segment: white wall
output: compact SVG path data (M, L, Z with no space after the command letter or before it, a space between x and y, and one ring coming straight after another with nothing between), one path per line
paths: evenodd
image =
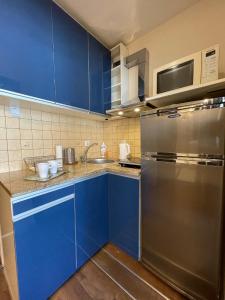
M149 79L150 95L152 95L152 73L153 69L160 66L182 57L216 44L220 44L220 65L219 67L220 77L225 77L225 0L201 0L194 5L163 24L159 26L152 31L128 45L129 55L143 48L148 48L150 55L150 74Z

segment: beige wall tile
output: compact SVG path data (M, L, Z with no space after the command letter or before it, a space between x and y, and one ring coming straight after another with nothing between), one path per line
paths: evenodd
M43 140L48 140L52 139L52 132L50 131L43 131Z
M7 138L6 131L6 129L4 128L0 128L0 140L5 139Z
M21 108L20 115L21 118L27 119L31 119L31 110L28 108Z
M33 142L33 149L40 149L38 150L43 149L43 140L42 139L38 140L34 139Z
M21 141L19 140L8 140L8 150L20 150L21 148Z
M25 150L28 149L33 149L33 141L28 139L24 139L26 140L21 140L21 149Z
M39 156L43 156L44 154L44 150L42 149L34 149L33 152L33 156L35 157Z
M0 116L0 127L5 128L6 124L5 121L5 117L4 116Z
M20 129L31 129L31 120L27 119L20 119Z
M3 162L7 162L9 158L8 157L8 151L0 151L0 162L2 163Z
M32 124L30 125L32 125L32 129L35 130L42 130L42 121L38 120L32 120Z
M18 161L22 159L21 154L21 150L9 150L8 153L9 161Z
M6 118L6 128L19 128L19 118L7 117Z
M32 139L32 131L30 130L22 129L20 130L21 140L23 140L28 139L28 140Z
M31 110L31 116L32 120L42 120L42 115L41 111Z
M9 171L11 172L21 170L23 166L23 164L22 160L18 160L20 161L13 161L9 162Z
M1 163L0 161L0 173L4 173L9 171L9 164L10 163L6 162Z
M50 140L43 140L43 148L46 149L52 149L52 145L53 145L51 138Z
M43 132L40 130L32 130L32 135L33 139L42 139L43 137Z
M46 112L42 112L42 121L50 121L51 123L52 119L51 113Z
M52 130L52 122L44 121L43 122L43 130L48 130L46 131Z
M7 140L0 140L0 150L6 150L7 152L8 146Z
M13 139L11 140L20 139L20 130L18 129L13 129L9 128L8 130L7 128L7 139Z
M22 159L23 159L27 157L33 157L34 153L34 150L32 149L25 149L27 150L23 150L21 151Z
M122 139L126 140L131 146L132 156L140 155L140 131L139 120L132 119L118 120L105 122L73 117L62 114L53 114L36 110L21 110L21 118L11 118L9 112L6 113L7 125L5 121L5 113L4 106L0 107L0 137L1 141L0 146L0 172L9 170L13 171L25 167L23 160L24 157L34 156L53 155L55 152L55 146L61 144L65 147L75 147L76 157L78 160L84 149L84 141L97 142L98 146L93 147L89 153L89 157L98 157L100 154L100 144L104 141L108 148L107 155L113 158L117 159L119 154L118 146ZM17 127L19 121L19 128L7 128L12 126ZM2 117L1 115L2 108Z
M4 105L0 105L0 116L5 116L5 109Z

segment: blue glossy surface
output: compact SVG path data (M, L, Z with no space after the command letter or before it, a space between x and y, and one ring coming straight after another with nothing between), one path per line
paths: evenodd
M46 194L36 196L26 200L13 204L13 212L14 216L21 213L39 206L56 200L66 196L74 193L74 186L70 186L65 188L59 189L55 191L50 192Z
M111 104L111 87L110 89L111 83L111 55L110 51L106 48L91 35L89 33L89 60L90 82L90 110L94 112L101 113L105 113L105 110L110 108Z
M132 256L136 259L138 259L139 253L139 180L124 177L115 175L109 175L108 182L109 215L109 237L110 241Z
M20 300L45 300L59 288L76 270L75 249L75 245L74 200L70 200L29 217L14 223L16 250L16 255L18 275Z
M81 267L84 263L96 253L104 244L108 242L108 217L107 184L107 175L103 175L98 177L91 179L75 184L76 202L76 226L77 248L77 268Z
M54 56L55 66L56 99L57 102L89 110L88 66L88 33L76 22L55 4L52 4L53 24Z
M0 0L0 84L0 88L33 96L54 101L55 96L54 83L53 53L51 11L51 0Z

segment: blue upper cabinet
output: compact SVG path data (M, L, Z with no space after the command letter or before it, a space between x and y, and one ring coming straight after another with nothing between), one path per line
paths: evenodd
M90 111L104 114L106 109L109 109L111 105L111 71L110 73L111 67L111 55L110 51L106 48L91 35L89 33L89 61L90 83Z
M56 102L84 109L89 109L89 93L88 70L88 33L76 22L60 8L56 4L52 3L53 21L53 31L54 51L55 73L56 95Z
M0 0L0 84L0 88L45 99L54 101L54 80L52 32L51 11L51 4L50 0Z
M107 175L104 175L83 181L79 183L75 184L76 206L76 229L77 251L77 268L81 267L84 263L94 255L104 244L108 242L108 210L107 187Z
M136 259L139 259L140 254L139 235L140 222L139 217L139 180L110 174L108 179L109 213L109 237L110 241L132 256Z

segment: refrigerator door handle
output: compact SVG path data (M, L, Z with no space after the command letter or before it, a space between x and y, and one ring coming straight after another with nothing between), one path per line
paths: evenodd
M162 162L178 164L198 165L209 166L215 166L220 167L224 166L224 160L218 159L208 159L204 158L188 157L180 157L172 156L152 155L150 156L146 155L142 155L142 160L149 160L157 162Z

